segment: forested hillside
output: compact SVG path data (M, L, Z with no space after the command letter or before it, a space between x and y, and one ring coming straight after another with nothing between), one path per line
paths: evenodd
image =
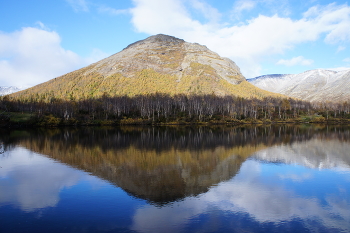
M103 124L201 124L205 123L220 124L260 123L283 122L349 122L349 103L345 102L333 103L312 103L291 98L260 89L246 81L237 65L229 59L221 57L204 46L194 43L189 43L174 37L163 35L157 35L131 44L120 52L88 66L28 89L0 98L0 120L2 126L15 125L80 125Z
M194 43L189 43L174 37L163 35L156 35L130 45L120 52L88 66L56 78L23 91L10 95L10 98L25 101L44 101L49 102L53 99L74 100L83 100L89 98L99 98L106 93L111 96L127 96L146 95L158 93L167 94L173 96L178 94L195 95L214 94L218 96L232 95L247 98L282 97L282 95L269 92L258 88L246 81L236 64L229 59L221 57L204 46Z

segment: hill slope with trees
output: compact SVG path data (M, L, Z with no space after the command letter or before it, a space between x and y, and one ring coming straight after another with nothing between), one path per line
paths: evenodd
M189 43L175 37L159 34L131 44L122 51L100 61L83 68L14 94L9 97L22 100L43 100L49 103L52 99L79 100L89 98L98 98L106 94L110 96L133 96L159 93L172 95L181 94L190 95L213 94L219 96L232 95L247 98L262 98L270 96L277 97L282 96L258 88L246 81L236 64L229 59L221 57L204 46L194 43Z

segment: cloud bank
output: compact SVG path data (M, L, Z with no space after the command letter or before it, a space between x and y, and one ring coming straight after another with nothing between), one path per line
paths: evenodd
M80 68L105 56L101 51L94 49L89 58L83 58L71 51L61 47L61 38L57 32L48 30L43 26L40 28L26 27L21 29L21 30L9 33L0 32L0 82L2 86L7 86L12 85L16 86L29 87L46 81L69 72L78 68Z
M197 12L192 0L190 3L180 0L132 0L135 7L131 9L132 19L132 23L137 31L150 34L156 34L160 33L172 35L186 40L190 42L196 42L206 45L211 49L223 56L229 57L239 65L243 74L248 78L256 77L261 74L261 61L270 56L278 54L282 54L300 44L307 42L312 42L320 40L327 44L336 44L342 42L350 42L350 8L347 4L341 5L332 4L325 6L315 6L310 8L298 19L293 19L289 17L282 17L277 14L271 16L259 15L244 22L236 25L231 25L227 23L221 23L209 21L204 23L193 16L193 12L206 16L210 12L217 12L209 4L202 4ZM233 12L240 14L245 11L251 10L258 5L253 1L249 1L245 3L238 1L233 7ZM195 4L202 1L197 0Z

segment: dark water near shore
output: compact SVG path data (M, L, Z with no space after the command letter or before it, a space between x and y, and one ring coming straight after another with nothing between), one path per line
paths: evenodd
M223 127L173 127L77 128L55 129L0 130L0 232L175 232L350 232L350 127L344 126L301 126Z

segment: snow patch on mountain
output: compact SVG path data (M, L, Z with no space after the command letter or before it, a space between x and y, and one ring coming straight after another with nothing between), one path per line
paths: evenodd
M345 101L350 99L350 69L341 71L336 71L320 69L315 70L311 70L298 74L265 75L252 79L247 80L259 88L269 91L308 101Z
M0 96L8 95L9 94L20 91L21 90L23 89L18 87L12 86L6 87L2 86L4 87L0 87Z

